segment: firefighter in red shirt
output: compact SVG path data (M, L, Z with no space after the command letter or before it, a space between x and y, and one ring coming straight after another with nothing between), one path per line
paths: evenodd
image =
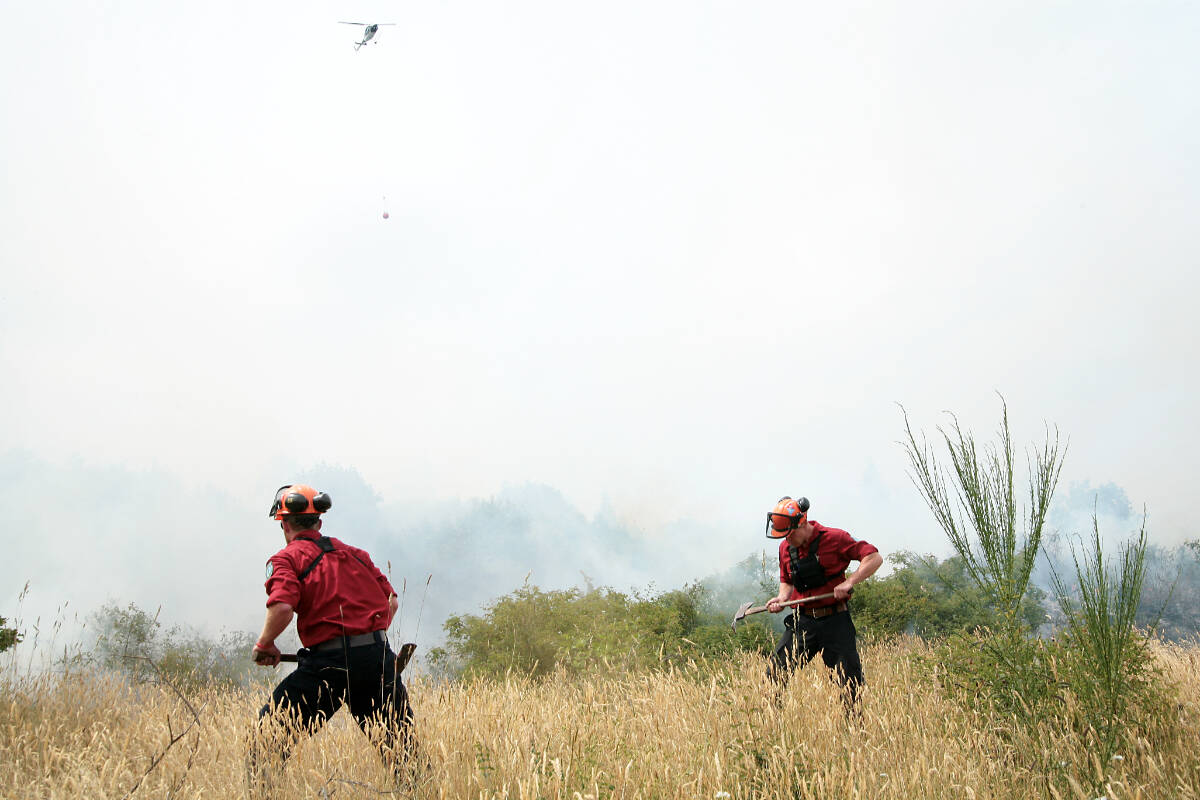
M766 537L779 540L780 587L778 595L767 602L767 610L775 614L783 609L782 603L799 598L830 594L829 598L797 605L785 621L785 631L768 668L769 677L783 685L794 667L805 664L820 651L825 665L834 670L846 693L846 700L852 704L864 679L856 643L856 633L849 610L849 598L853 587L876 572L883 560L876 547L864 541L856 541L846 531L824 526L808 519L809 500L784 496L767 516ZM852 560L860 562L857 570L847 578L846 570Z
M260 734L251 757L251 781L265 789L267 765L257 750L270 736L280 743L279 758L286 758L300 733L312 734L345 703L361 728L377 725L381 734L375 739L386 762L397 772L413 748L411 707L385 633L399 604L393 587L364 551L321 534L321 515L331 508L330 496L298 483L279 488L269 515L280 522L287 545L266 562L267 612L263 630L253 649L253 659L261 666L277 666L281 654L274 642L295 616L302 649L298 651L298 667L278 684L269 703L260 711Z

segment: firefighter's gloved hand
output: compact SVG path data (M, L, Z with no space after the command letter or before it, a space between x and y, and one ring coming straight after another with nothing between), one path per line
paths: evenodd
M255 644L252 651L254 661L261 666L269 666L273 667L279 664L281 653L273 642L265 644L260 641Z

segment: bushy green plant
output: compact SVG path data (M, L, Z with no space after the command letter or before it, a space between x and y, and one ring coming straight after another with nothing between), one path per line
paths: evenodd
M224 632L215 640L190 629L176 626L168 631L160 649L159 667L163 674L169 676L176 685L194 688L213 685L231 687L269 680L278 677L254 666L249 655L257 637L249 632Z
M8 621L5 617L0 617L0 652L3 652L13 647L21 641L23 635L14 627L8 627Z
M942 639L930 653L919 658L927 673L936 676L942 686L966 706L985 713L998 713L1002 719L1017 719L1027 723L1058 717L1064 713L1068 684L1063 670L1064 648L1055 641L1030 637L1019 629L1011 627L993 628L982 627L954 633Z
M447 644L430 652L431 665L445 674L466 676L500 676L511 671L539 678L559 670L569 675L660 667L668 664L727 656L740 650L770 651L774 637L759 620L746 623L735 633L729 629L734 608L722 617L700 610L705 591L699 584L650 596L627 594L604 588L545 590L527 584L487 606L481 615L453 615L444 622Z
M128 674L137 679L146 679L153 674L152 668L142 659L156 660L160 657L158 637L161 627L157 609L153 616L133 603L123 607L109 601L89 616L89 625L94 636L91 650L82 653L79 660L84 664L98 666L106 670Z
M191 688L207 685L236 686L251 682L256 676L248 655L256 637L249 632L224 632L216 641L191 628L176 625L164 630L157 611L152 615L132 602L124 606L109 602L89 616L93 637L91 647L70 658L71 668L98 668L127 675L136 680L155 680L163 676L178 687Z
M996 626L1000 615L990 597L969 577L963 560L956 555L940 561L935 556L921 556L904 550L889 554L888 560L897 566L887 577L875 577L856 586L853 600L855 624L864 637L875 638L907 633L930 639ZM1030 585L1020 607L1019 619L1028 630L1035 628L1044 619L1043 592Z

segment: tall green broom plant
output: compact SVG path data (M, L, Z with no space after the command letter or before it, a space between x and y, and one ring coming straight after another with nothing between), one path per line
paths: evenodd
M1071 655L1072 691L1079 702L1082 726L1092 729L1106 764L1131 729L1136 729L1135 718L1161 706L1163 681L1148 651L1148 637L1134 626L1142 595L1147 537L1144 521L1138 533L1119 548L1116 565L1105 560L1096 514L1093 514L1090 553L1085 548L1083 558L1073 552L1076 586L1070 586L1056 571L1052 571L1054 594L1066 617L1066 642Z
M948 450L949 467L938 460L923 433L919 443L903 407L906 441L901 442L911 465L910 477L966 567L967 572L994 604L1004 627L1021 628L1021 609L1041 542L1046 517L1065 456L1056 429L1052 438L1048 428L1041 448L1028 453L1027 508L1017 509L1013 446L1006 405L1002 399L1002 417L998 443L980 446L972 433L963 430L953 413L949 428L937 428Z
M1027 455L1028 481L1026 506L1019 508L1013 443L1005 404L1002 396L1002 416L996 444L978 444L974 435L964 429L952 413L950 427L937 429L947 449L948 465L938 459L923 433L918 442L903 407L906 441L901 442L910 461L910 477L964 564L965 570L990 605L992 625L948 638L931 666L947 687L957 691L969 705L985 705L1002 713L1027 720L1044 716L1056 692L1053 654L1033 636L1023 608L1049 508L1065 456L1056 430L1047 429L1044 444Z

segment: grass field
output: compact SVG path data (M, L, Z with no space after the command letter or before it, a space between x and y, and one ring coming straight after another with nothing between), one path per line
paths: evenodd
M374 750L343 710L320 734L304 742L274 785L277 797L561 798L565 800L611 798L1110 798L1200 798L1200 648L1155 645L1155 654L1180 688L1173 715L1153 731L1131 731L1130 748L1104 764L1074 734L1045 725L1026 731L966 710L914 667L912 657L924 648L916 640L863 647L868 685L859 719L849 720L831 691L827 670L817 662L802 670L779 699L761 677L762 663L748 658L715 673L693 670L590 680L437 684L413 675L410 686L426 770L395 790ZM220 798L244 796L247 733L267 691L189 693L196 716L170 687L85 678L42 677L5 681L0 706L0 798Z

